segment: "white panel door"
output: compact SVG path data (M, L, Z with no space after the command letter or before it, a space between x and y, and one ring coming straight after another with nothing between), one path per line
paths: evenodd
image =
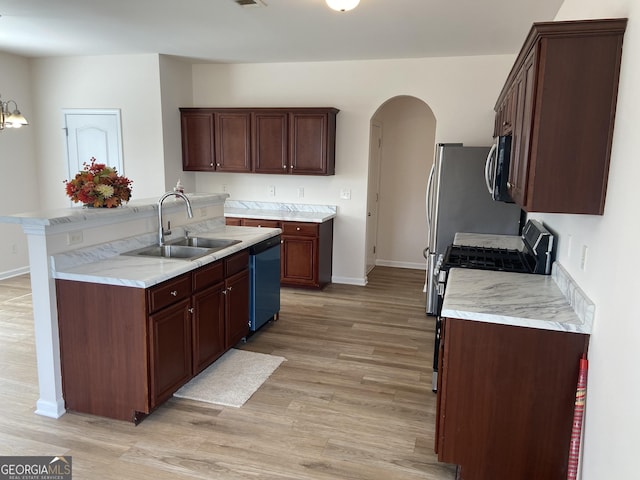
M122 154L121 127L119 109L108 110L67 109L63 110L67 144L67 155L69 174L69 178L73 178L77 172L83 169L83 163L90 163L90 159L94 157L98 163L103 163L110 167L115 167L120 175L125 175Z

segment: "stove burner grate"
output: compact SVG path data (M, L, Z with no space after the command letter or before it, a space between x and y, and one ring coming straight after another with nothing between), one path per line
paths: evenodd
M443 261L443 267L448 268L456 267L513 272L520 273L530 273L531 271L524 254L517 250L467 246L451 245L448 249Z

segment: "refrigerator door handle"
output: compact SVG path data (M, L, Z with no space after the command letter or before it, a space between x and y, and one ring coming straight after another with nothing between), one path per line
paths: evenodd
M435 170L435 162L431 167L426 192L425 205L426 203L426 210L427 226L429 231L429 235L431 235L430 230L431 230L432 218L431 206L433 182Z
M493 196L493 178L492 172L495 171L495 165L494 167L496 157L494 154L497 148L497 143L494 143L489 151L485 165L485 180L488 191Z

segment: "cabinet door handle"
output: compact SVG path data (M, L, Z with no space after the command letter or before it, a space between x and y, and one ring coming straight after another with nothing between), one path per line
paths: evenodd
M514 185L509 182L507 182L507 186L508 188L512 188L513 186Z
M177 296L178 292L177 290L173 290L175 291L171 291L170 294L175 297Z
M191 314L193 314L195 310L193 307L189 307L191 308L188 308L188 312Z
M219 163L217 163L216 166L219 167L222 165Z
M285 169L288 167L285 165L283 165L282 168Z
M229 286L227 290L230 291L232 290L232 286L230 286L230 288Z
M214 166L213 161L211 164L210 162L210 167L213 167Z
M226 295L227 293L227 289L224 289L222 292L222 294Z

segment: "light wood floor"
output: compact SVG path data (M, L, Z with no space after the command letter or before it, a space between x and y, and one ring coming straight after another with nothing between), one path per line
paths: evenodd
M33 414L38 396L29 277L24 276L0 282L0 400L3 406L0 418L0 455L72 455L74 479L202 479L381 480L454 479L454 467L438 463L433 452L435 396L430 390L434 319L424 316L422 287L425 272L381 267L375 268L366 287L330 285L322 292L283 289L280 321L269 324L238 348L284 356L287 360L242 408L221 407L182 399L171 399L138 425L69 412L57 420Z

